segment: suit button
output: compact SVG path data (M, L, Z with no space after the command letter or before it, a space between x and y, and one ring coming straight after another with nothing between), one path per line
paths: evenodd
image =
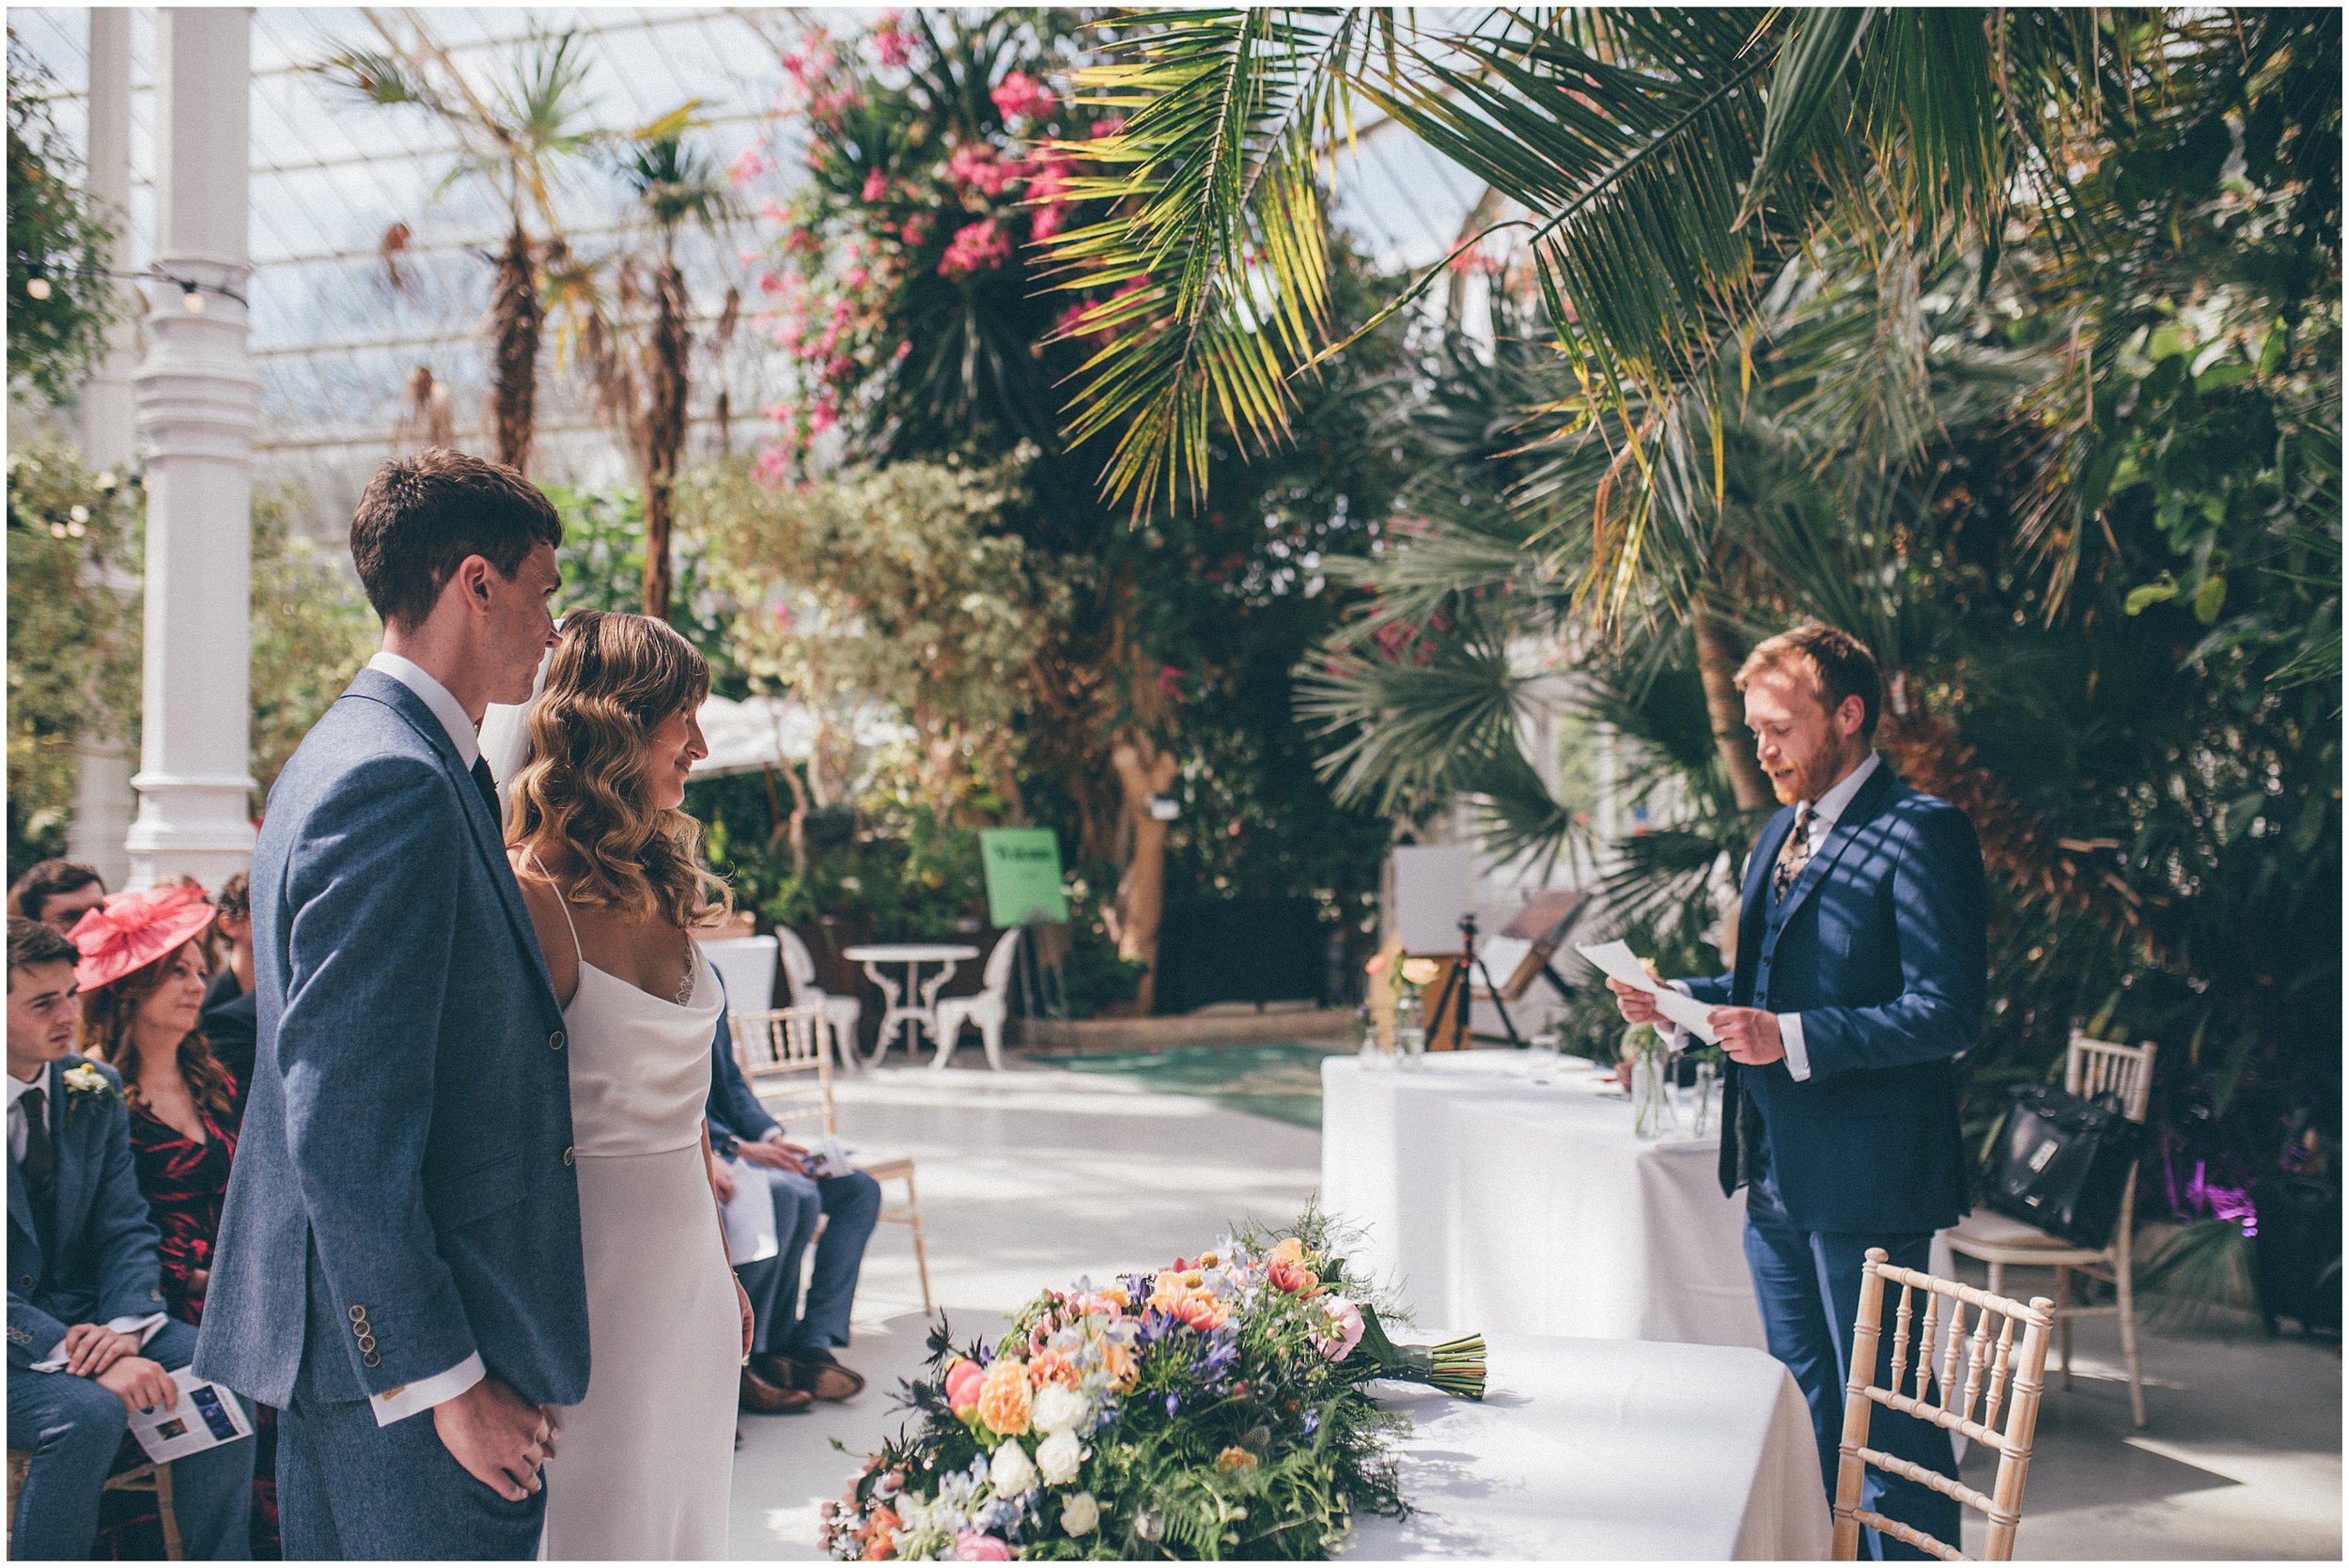
M376 1347L376 1343L372 1336L363 1336L358 1343L364 1352L373 1352Z
M562 1153L562 1163L567 1167L574 1166L575 1161L575 1147L567 1147Z
M368 1351L362 1356L363 1365L373 1369L381 1364L381 1357L374 1352Z
M365 1321L366 1317L366 1312L363 1306L354 1305L349 1309L349 1315L354 1323L360 1323Z
M550 1034L547 1042L551 1050L559 1051L565 1048L567 1042L564 1031L557 1030Z

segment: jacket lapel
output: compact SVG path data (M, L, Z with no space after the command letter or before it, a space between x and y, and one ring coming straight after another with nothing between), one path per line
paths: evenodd
M23 1259L11 1259L25 1265L24 1270L38 1278L42 1270L34 1265L40 1257L40 1234L36 1222L27 1186L19 1162L12 1157L9 1161L8 1197L9 1217L17 1234L10 1243L11 1252L20 1246L27 1250L29 1255Z
M103 1157L90 1137L95 1119L89 1110L73 1105L63 1080L68 1063L62 1059L50 1064L45 1075L52 1107L53 1140L56 1159L53 1217L56 1237L80 1234L95 1172L91 1167Z
M1862 784L1805 865L1784 901L1781 912L1781 920L1790 916L1813 891L1862 827L1875 817L1895 780L1890 765L1879 759L1873 776Z
M379 671L363 669L349 690L350 693L376 700L394 709L427 743L454 781L470 833L487 864L495 887L546 1001L559 1014L560 1008L537 935L506 854L501 830L443 726L420 696L401 682Z

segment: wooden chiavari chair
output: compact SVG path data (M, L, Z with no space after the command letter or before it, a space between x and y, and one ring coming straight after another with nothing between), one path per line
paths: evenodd
M2062 1386L2072 1388L2072 1319L2084 1316L2117 1314L2134 1424L2141 1429L2148 1425L2137 1330L2133 1256L2134 1200L2138 1166L2132 1161L2112 1238L2103 1248L2080 1248L2017 1219L1979 1208L1947 1234L1952 1251L1987 1264L1989 1292L2000 1294L2008 1266L2053 1268L2055 1276L2054 1312ZM2152 1042L2137 1047L2096 1040L2075 1031L2066 1059L2065 1090L2088 1100L2110 1093L2126 1118L2141 1125L2147 1119L2156 1048ZM2081 1307L2073 1302L2072 1277L2076 1272L2113 1286L2112 1303Z
M1957 1546L1860 1506L1865 1470L1870 1466L1941 1493L1988 1517L1984 1560L2011 1560L2044 1385L2052 1302L2041 1296L2028 1305L1892 1264L1882 1248L1867 1251L1853 1342L1835 1497L1831 1558L1855 1561L1862 1527L1875 1529L1941 1560L1965 1560ZM1995 1450L2000 1457L1991 1495L1868 1446L1872 1412L1876 1405L1945 1428ZM1886 1281L1900 1286L1887 1382L1877 1382ZM1965 1314L1969 1305L1977 1313L1969 1328Z
M815 1120L826 1136L837 1136L832 1055L827 1042L832 1030L823 1000L801 1005L729 1015L737 1063L749 1085L776 1122L788 1131L794 1121ZM879 1221L906 1226L910 1230L926 1313L934 1309L919 1208L914 1161L909 1157L858 1157L856 1167L885 1186ZM886 1183L902 1182L902 1201L888 1198Z

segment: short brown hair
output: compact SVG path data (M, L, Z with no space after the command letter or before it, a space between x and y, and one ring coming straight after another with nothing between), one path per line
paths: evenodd
M350 540L353 562L370 602L385 624L410 629L427 620L457 567L470 555L482 555L505 577L511 578L537 542L559 547L563 535L560 519L548 498L513 467L434 446L385 464L369 482L353 515Z
M218 916L241 921L249 919L249 875L241 871L233 874L224 881L218 893L212 899Z
M34 919L12 915L8 919L8 969L11 980L17 970L34 966L60 962L71 965L78 961L79 954L73 943L51 927Z
M1847 697L1858 696L1864 706L1860 737L1873 741L1881 711L1882 683L1876 660L1862 641L1841 629L1814 621L1766 639L1751 650L1735 675L1735 685L1741 693L1754 675L1770 667L1794 666L1807 670L1823 705L1831 715Z
M51 897L72 893L95 883L104 892L102 876L89 863L60 858L41 861L31 867L9 887L7 902L8 914L39 922L46 903Z

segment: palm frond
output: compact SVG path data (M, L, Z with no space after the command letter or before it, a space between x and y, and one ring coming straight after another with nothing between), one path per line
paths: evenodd
M1076 82L1095 104L1128 114L1121 132L1057 148L1082 167L1117 171L1072 178L1069 195L1120 201L1116 215L1064 231L1048 243L1055 289L1105 295L1065 336L1106 334L1111 340L1077 371L1066 434L1072 444L1113 433L1102 478L1104 493L1142 513L1155 503L1175 504L1205 493L1208 421L1218 420L1246 446L1266 447L1284 434L1294 399L1285 383L1289 368L1309 357L1324 334L1330 304L1326 228L1317 165L1346 113L1348 62L1379 25L1364 11L1317 13L1268 10L1148 13L1134 23L1124 62L1081 70Z

